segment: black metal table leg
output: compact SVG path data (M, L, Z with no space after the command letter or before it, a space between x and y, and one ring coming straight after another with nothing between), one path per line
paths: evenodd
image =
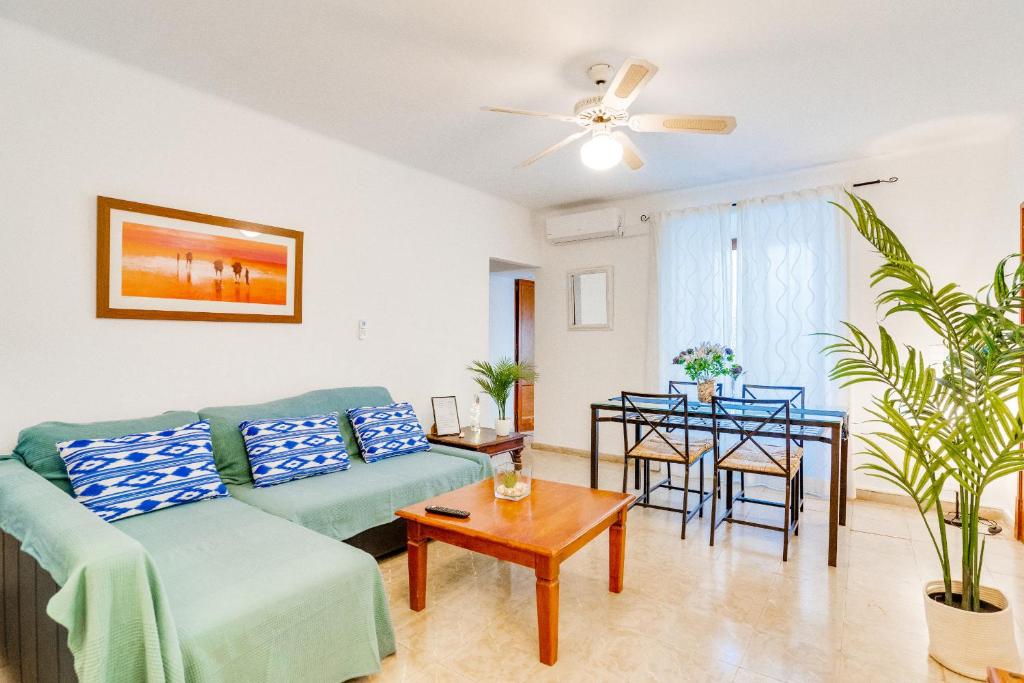
M839 513L839 525L846 526L848 487L848 459L849 435L848 431L847 420L844 420L841 436L840 469L841 469Z
M641 471L639 459L635 460L634 469L634 488L639 489L641 485ZM639 442L641 434L641 427L640 423L636 423L634 431L634 444Z
M841 458L841 444L842 438L840 425L834 425L831 430L831 461L829 501L829 532L828 555L828 566L836 566L838 549L838 531L840 502Z
M594 489L598 488L598 473L599 434L598 409L591 406L590 472L590 487Z

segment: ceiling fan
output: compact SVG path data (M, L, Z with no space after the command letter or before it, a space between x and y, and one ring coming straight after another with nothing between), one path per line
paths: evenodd
M609 64L594 64L587 69L587 75L600 90L600 94L581 99L575 104L573 116L500 107L482 107L486 111L530 116L577 124L582 129L522 162L518 167L525 167L585 136L589 133L592 137L580 148L581 160L588 167L597 170L605 170L621 162L634 171L642 167L644 162L631 139L621 131L614 131L616 127L627 126L633 131L642 133L655 132L719 134L729 134L736 128L736 120L732 116L640 114L630 115L627 110L658 70L654 64L638 58L629 58L615 73Z

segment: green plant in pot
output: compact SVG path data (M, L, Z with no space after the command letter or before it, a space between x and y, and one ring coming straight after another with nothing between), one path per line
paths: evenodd
M941 569L942 580L926 583L924 602L929 631L929 653L941 664L971 678L984 679L986 665L1018 670L1020 663L1009 604L1001 591L981 584L985 542L977 524L984 490L997 479L1023 470L1024 407L1024 328L1019 324L1024 273L1018 254L997 263L991 283L973 296L954 284L936 285L923 267L915 263L894 232L881 221L870 204L850 194L853 209L841 208L884 260L872 275L871 286L881 290L875 302L883 317L908 314L923 321L946 357L940 368L930 366L920 347L899 344L880 323L876 339L849 322L846 334L837 336L824 352L840 356L830 376L847 386L866 382L878 388L868 409L873 429L860 435L868 460L860 469L893 485L912 498L926 526ZM941 496L945 487L959 491L962 525L958 530L945 524Z
M507 436L511 431L512 421L506 418L507 405L513 389L518 381L534 382L538 379L538 375L532 365L525 363L518 363L506 357L499 360L493 364L487 361L474 361L466 368L473 374L473 378L483 392L494 400L497 408L498 416L496 423L496 431L498 436Z

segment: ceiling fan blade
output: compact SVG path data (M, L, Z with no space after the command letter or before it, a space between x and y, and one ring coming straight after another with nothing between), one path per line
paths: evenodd
M518 169L532 164L547 155L567 145L588 133L588 129L584 129L572 134L555 144L538 153L517 165Z
M610 83L602 99L602 104L610 108L624 110L628 108L640 93L643 88L658 71L658 67L648 61L637 58L629 58L622 65Z
M645 164L632 140L625 134L618 131L612 134L615 139L619 141L623 148L622 162L631 170L635 171L640 169Z
M540 112L534 111L509 108L484 106L481 110L486 111L519 115L558 120L566 122L576 122L576 118L573 116L544 112Z
M736 118L729 116L713 116L676 114L672 115L650 114L638 114L630 117L628 126L633 130L639 132L664 132L685 133L730 134L736 128Z

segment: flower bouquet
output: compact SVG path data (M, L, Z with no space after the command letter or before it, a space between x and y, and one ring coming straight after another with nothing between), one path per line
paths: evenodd
M704 403L710 402L711 398L714 394L715 384L715 379L719 377L726 377L737 378L743 371L742 366L737 363L732 349L721 344L709 342L703 342L696 347L687 349L681 352L673 359L673 363L683 366L684 371L691 380L697 383L698 389L698 400Z

